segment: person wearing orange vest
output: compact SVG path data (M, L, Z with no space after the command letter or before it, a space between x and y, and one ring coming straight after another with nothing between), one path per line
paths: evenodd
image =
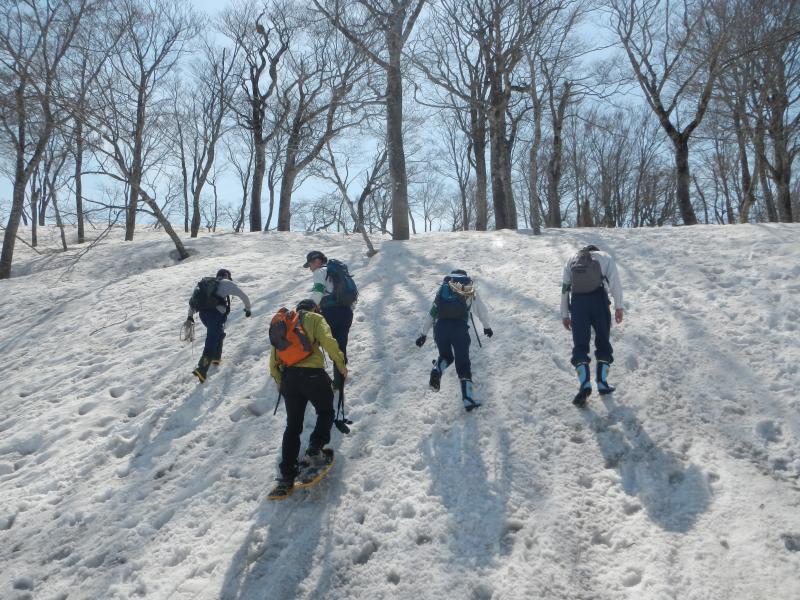
M283 435L280 474L276 488L269 495L273 499L292 494L295 478L298 472L298 460L306 406L310 401L317 414L316 425L310 436L305 458L311 464L324 459L323 448L330 440L330 432L335 419L334 398L330 377L325 369L324 349L344 378L348 375L344 356L326 321L313 300L307 299L299 302L296 308L304 334L310 344L310 355L289 366L282 364L277 349L272 346L269 363L270 373L284 398L287 417L287 424Z

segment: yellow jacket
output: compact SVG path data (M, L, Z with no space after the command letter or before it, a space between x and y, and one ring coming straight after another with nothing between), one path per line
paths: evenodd
M312 354L292 366L303 368L324 368L325 362L320 346L325 350L340 371L345 368L344 356L331 332L330 327L322 315L312 312L302 311L302 327L312 345ZM269 361L270 374L280 387L282 365L278 362L276 349L272 346Z

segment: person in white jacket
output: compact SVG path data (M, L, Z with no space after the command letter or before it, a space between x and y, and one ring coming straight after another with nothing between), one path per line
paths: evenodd
M614 316L616 323L622 323L624 310L622 286L614 259L591 244L583 248L565 263L562 280L561 311L562 322L565 328L572 331L573 345L571 363L575 366L579 381L579 390L572 403L582 407L592 390L590 378L589 355L592 328L595 334L596 384L600 394L612 393L615 388L607 383L608 370L613 361L613 350L610 340L611 318L609 292L614 300Z
M491 339L493 335L486 306L477 295L473 282L464 270L453 270L443 281L431 307L424 320L415 343L419 348L424 345L429 330L434 324L434 339L439 352L438 358L434 360L429 382L431 388L438 392L442 374L449 365L455 362L456 371L460 381L463 403L466 410L470 411L481 405L473 390L469 348L471 341L469 331L470 312L474 309L483 326L484 334Z

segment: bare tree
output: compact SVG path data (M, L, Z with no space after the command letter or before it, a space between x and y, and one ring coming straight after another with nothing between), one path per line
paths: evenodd
M26 187L42 156L53 131L68 119L68 114L61 109L54 95L58 79L62 74L62 61L84 18L96 5L89 0L0 0L0 131L13 149L14 160L12 201L0 256L0 279L10 278L15 243L24 205Z
M187 139L188 153L191 164L189 183L192 199L191 237L197 237L201 221L200 198L215 162L218 142L229 124L226 119L232 103L233 91L231 84L233 78L236 55L228 49L215 47L210 41L206 40L203 46L203 59L193 68L195 85L187 95L184 111L185 120L188 125Z
M299 43L287 54L286 97L291 107L286 126L286 140L281 179L279 212L277 230L290 231L291 199L299 176L317 157L330 140L345 130L357 125L368 116L362 109L366 90L360 84L370 73L361 53L326 21L306 28L296 36ZM301 15L301 20L310 20L308 15Z
M326 144L325 151L321 156L319 161L323 168L318 170L318 175L334 183L350 212L354 225L354 232L360 232L368 249L367 256L371 257L377 253L367 232L365 207L368 200L376 190L382 187L386 177L385 169L387 157L386 148L381 148L374 157L370 168L363 172L361 190L355 203L351 199L349 190L353 180L349 174L349 161L345 152L344 164L339 165L336 153L330 143Z
M169 140L171 125L174 121L173 101L165 84L168 76L186 49L186 44L199 32L200 20L179 0L124 0L118 8L118 25L124 33L117 50L105 66L98 89L102 97L100 110L93 111L86 124L101 140L93 147L99 166L98 172L124 184L126 189L126 241L133 239L139 201L144 202L175 244L182 259L188 256L179 238L172 228L166 215L155 199L155 193L143 189L148 171L161 175L173 150Z
M186 44L199 32L200 22L195 14L180 0L122 0L117 7L118 27L124 32L117 49L105 67L99 88L102 99L101 110L94 111L87 124L104 142L95 146L102 173L124 181L127 186L125 240L130 242L134 236L139 201L153 196L141 191L144 176L149 169L162 166L171 149L167 141L173 114L168 90L164 84L186 49Z
M486 230L488 220L487 199L488 195L486 155L487 141L488 84L483 54L473 38L476 25L473 20L470 4L461 0L443 0L433 6L417 49L416 64L425 74L428 79L444 92L444 97L434 100L432 104L449 110L454 124L458 125L468 138L469 160L466 171L468 179L470 167L474 172L475 180L477 213L475 220L475 229L481 231ZM466 197L461 193L462 216L460 220L465 230L469 225L469 220L463 218ZM465 173L459 168L460 162L456 162L456 178L463 182ZM448 130L447 139L452 140L452 134Z
M764 145L758 144L759 158L775 185L777 213L779 221L790 222L796 219L792 209L791 192L792 165L800 150L800 67L800 3L796 0L766 0L757 7L745 5L748 10L743 15L742 26L749 30L752 49L745 47L741 53L753 63L752 76L753 100L751 109L763 119L762 126L766 131L772 150L771 155L767 153Z
M721 67L727 42L727 33L723 27L725 20L712 12L712 4L706 0L689 0L673 3L668 0L609 0L612 18L612 27L622 44L636 79L647 101L673 145L675 155L677 195L683 221L687 225L697 224L697 220L690 197L689 139L703 120Z
M241 91L241 99L233 105L241 124L253 138L254 164L252 175L250 211L250 231L262 230L261 198L266 167L266 148L270 141L280 130L288 115L288 102L283 98L275 98L278 87L278 66L289 47L292 32L287 20L290 9L288 4L279 0L259 7L242 1L224 13L222 30L236 45L244 62L244 68L240 74L239 87Z
M491 156L490 160L491 184L496 229L517 228L516 213L511 176L511 163L513 142L509 133L508 115L513 91L527 89L520 77L517 67L525 56L525 50L539 31L549 14L558 9L558 4L547 0L472 0L468 5L469 17L472 25L470 32L481 53L489 88L488 93L489 104L487 113Z
M386 77L386 140L389 170L391 181L393 238L397 240L409 240L407 177L403 135L403 96L402 57L403 51L426 0L323 0L322 0L313 0L315 7L374 63L384 70Z
M66 55L68 74L60 88L60 93L67 101L72 117L72 131L64 133L74 158L74 190L78 243L85 243L85 219L83 203L83 180L84 158L87 152L86 128L85 123L90 113L94 110L101 95L97 93L96 84L104 66L124 33L121 28L111 27L110 11L106 10L97 10L89 14L85 26L79 30L75 42Z

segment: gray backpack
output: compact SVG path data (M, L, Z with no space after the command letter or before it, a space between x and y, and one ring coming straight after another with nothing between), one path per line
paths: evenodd
M571 276L572 277L571 290L573 294L583 294L592 292L603 286L603 278L602 269L600 263L592 257L588 246L579 251L577 255L573 258L570 264Z

